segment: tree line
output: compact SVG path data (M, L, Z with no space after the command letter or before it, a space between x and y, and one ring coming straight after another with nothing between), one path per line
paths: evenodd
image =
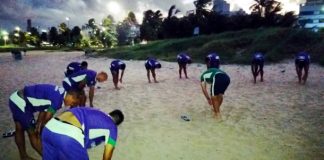
M199 28L199 34L211 34L223 32L240 30L249 28L272 27L290 27L295 25L297 18L294 12L288 12L283 15L279 14L282 9L282 5L280 2L273 0L255 0L255 3L249 8L253 11L250 15L243 12L237 12L227 15L206 9L212 4L212 0L196 0L194 3L196 9L192 12L180 18L177 17L178 10L175 5L172 5L169 10L167 17L163 18L161 11L157 10L158 11L149 10L145 11L143 21L140 29L141 33L141 39L152 40L174 38L188 37L193 36L193 32L195 28Z
M213 34L228 31L233 31L251 28L270 27L290 27L295 25L297 18L294 12L288 12L283 15L279 14L282 9L282 4L274 0L255 0L255 4L250 7L252 14L247 14L243 12L237 12L227 15L206 9L212 5L212 0L194 0L195 10L182 17L177 16L180 11L174 4L170 8L168 14L165 18L159 9L158 11L149 10L145 11L142 24L139 24L134 13L131 11L123 21L116 23L110 14L99 23L97 23L94 18L89 19L88 22L81 26L74 26L71 30L66 23L62 23L57 26L50 27L47 32L39 32L38 28L32 27L29 32L24 32L17 30L12 31L9 35L11 43L23 46L29 45L38 46L44 45L43 42L47 42L54 46L83 47L113 47L117 45L125 45L137 43L143 40L155 40L188 37L193 36L195 28L199 30L199 35L204 34Z

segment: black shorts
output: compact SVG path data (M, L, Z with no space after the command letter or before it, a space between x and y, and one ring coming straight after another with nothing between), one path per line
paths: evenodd
M230 79L228 75L227 74L219 73L221 74L216 74L213 81L211 85L211 96L214 96L220 94L224 94L226 90L230 83Z
M110 69L112 75L118 75L119 73L119 69L115 70L117 69Z
M252 65L256 65L260 66L261 69L261 71L264 65L264 60L262 59L253 59L252 61Z
M186 66L188 63L189 62L178 60L179 67L180 66Z
M296 59L295 61L295 65L300 69L301 69L309 65L309 61L305 60L300 60Z
M147 63L145 63L145 67L147 71L148 70L154 69L156 68L152 67Z

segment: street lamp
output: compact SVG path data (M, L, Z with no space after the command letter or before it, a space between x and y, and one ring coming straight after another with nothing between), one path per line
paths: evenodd
M9 38L8 35L4 35L3 40L4 38L4 46L6 46L6 42Z
M20 32L20 28L21 27L17 26L15 28L16 31Z
M69 22L70 18L68 17L64 18L66 19L68 28L69 28Z
M3 33L1 34L5 36L8 35L8 32L3 30L1 33Z
M10 38L8 36L8 32L4 30L0 33L3 35L4 42L4 46L6 46L6 41Z

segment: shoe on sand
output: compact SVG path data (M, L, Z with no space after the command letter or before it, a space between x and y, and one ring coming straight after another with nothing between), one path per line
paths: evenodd
M5 138L10 137L15 135L15 130L13 129L14 130L5 131L7 132L3 133L3 138Z
M189 116L183 115L181 115L181 119L183 119L185 121L190 121L191 120Z

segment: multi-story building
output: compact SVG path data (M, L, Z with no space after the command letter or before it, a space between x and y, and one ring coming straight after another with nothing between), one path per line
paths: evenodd
M324 28L324 0L307 0L305 4L301 4L300 7L299 17L298 21L299 25L303 27L304 28L313 29L311 30L317 31L322 28Z
M228 15L230 12L230 4L228 3L224 0L213 0L213 11L218 12L218 13Z

